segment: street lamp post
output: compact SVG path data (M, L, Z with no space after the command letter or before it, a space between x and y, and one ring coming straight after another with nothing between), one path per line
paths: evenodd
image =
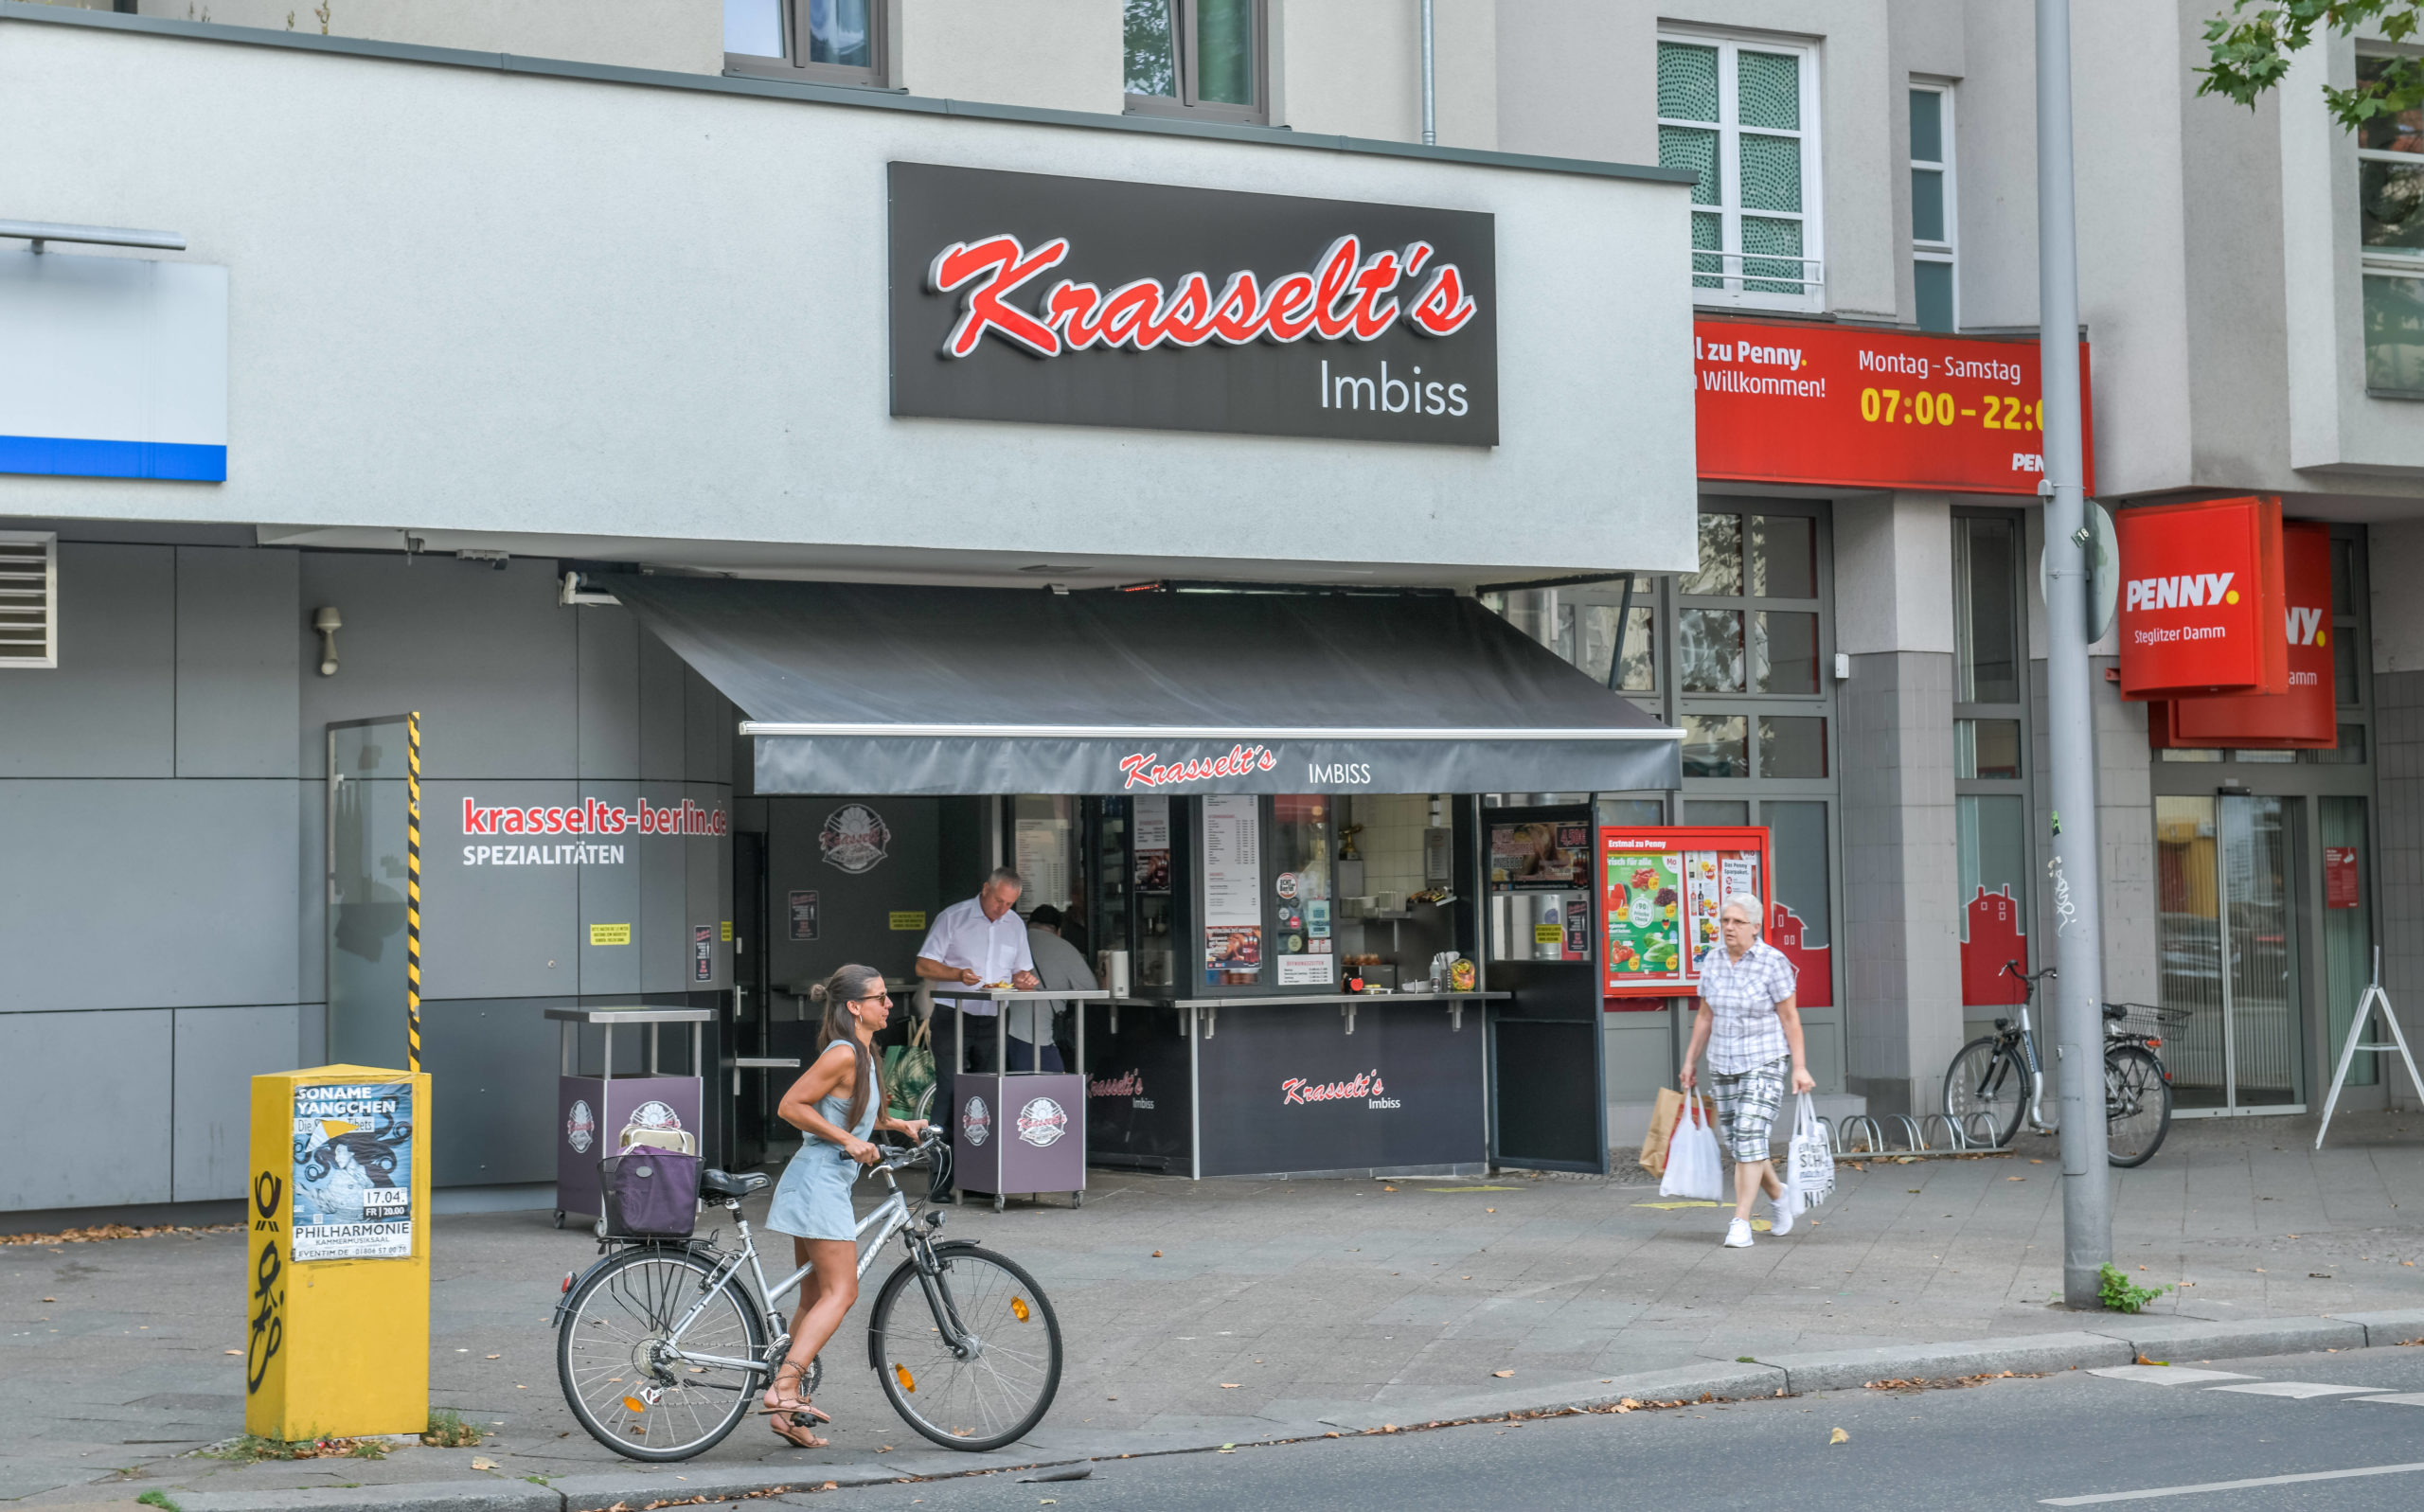
M2090 569L2094 545L2084 493L2071 90L2070 0L2036 0L2036 38L2043 480L2048 633L2049 753L2054 816L2048 863L2059 969L2052 998L2064 1217L2063 1293L2068 1307L2097 1307L2101 1269L2112 1254L2104 1084L2099 849L2094 785L2095 755L2089 652Z

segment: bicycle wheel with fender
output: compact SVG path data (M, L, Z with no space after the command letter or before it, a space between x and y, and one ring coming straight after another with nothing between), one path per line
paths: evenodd
M1973 1118L1983 1113L1991 1121L1998 1148L2011 1144L2018 1131L2029 1094L2029 1076L2016 1050L1999 1038L1990 1036L1972 1041L1956 1056L1948 1070L1943 1091L1944 1113L1968 1138Z
M995 1450L1023 1436L1042 1419L1057 1393L1063 1360L1057 1315L1032 1276L1014 1261L971 1244L937 1247L930 1298L914 1259L905 1261L888 1276L870 1315L870 1352L888 1399L913 1430L944 1448L973 1451Z
M573 1414L593 1438L622 1455L643 1461L677 1461L696 1456L725 1437L755 1403L759 1377L738 1367L695 1364L673 1357L672 1332L704 1299L705 1306L680 1336L679 1348L688 1354L754 1361L763 1358L764 1326L736 1276L708 1288L716 1267L687 1251L634 1248L592 1273L572 1298L558 1335L559 1381Z
M2157 1151L2166 1137L2172 1109L2172 1091L2159 1059L2144 1046L2120 1043L2107 1048L2105 1062L2109 1165L2129 1169L2142 1165Z

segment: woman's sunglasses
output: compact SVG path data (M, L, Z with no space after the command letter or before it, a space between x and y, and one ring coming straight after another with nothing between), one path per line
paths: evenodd
M863 1003L881 1002L888 1005L894 1001L890 994L886 993L849 1000L846 1000L850 1003Z

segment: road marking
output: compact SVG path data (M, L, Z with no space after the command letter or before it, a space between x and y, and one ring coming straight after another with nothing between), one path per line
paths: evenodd
M2424 1407L2424 1393L2400 1393L2361 1397L2357 1401L2366 1403L2386 1403L2397 1405Z
M2041 1505L2074 1506L2170 1497L2306 1483L2424 1471L2424 1463L2404 1464L2270 1477L2041 1500Z
M2248 1384L2207 1387L2207 1391L2247 1394L2258 1396L2305 1399L2323 1396L2357 1395L2377 1391L2379 1389L2293 1381L2255 1381Z
M2093 1369L2089 1374L2109 1379L2169 1385L2182 1385L2201 1382L2241 1380L2253 1380L2256 1378L2242 1374L2186 1367L2133 1365Z

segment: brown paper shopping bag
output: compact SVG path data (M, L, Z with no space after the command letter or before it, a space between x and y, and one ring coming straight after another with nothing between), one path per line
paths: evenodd
M1664 1175L1667 1148L1674 1126L1681 1116L1684 1104L1684 1094L1679 1090L1661 1088L1657 1094L1650 1125L1642 1144L1639 1159L1642 1167L1654 1174Z

